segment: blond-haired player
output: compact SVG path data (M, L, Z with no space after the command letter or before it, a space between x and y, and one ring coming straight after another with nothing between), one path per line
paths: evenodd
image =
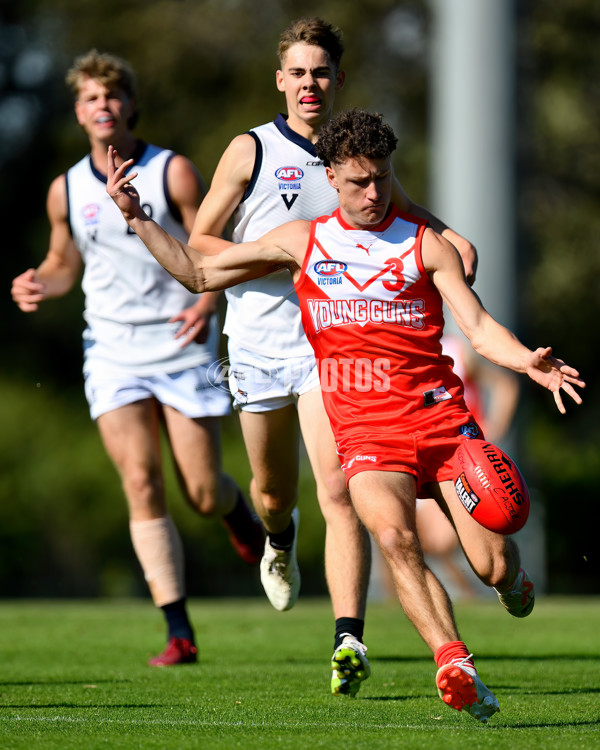
M90 153L50 184L47 202L51 231L48 253L38 268L25 271L12 281L12 298L24 312L33 312L46 299L63 296L74 286L84 267L82 283L85 294L84 369L86 397L106 450L120 474L129 509L131 539L156 606L162 608L169 629L166 650L148 663L157 667L196 661L197 650L186 606L183 551L180 536L167 511L159 436L161 425L165 427L183 494L191 507L203 516L221 517L240 556L251 564L259 561L264 539L263 527L249 510L234 480L221 472L219 418L229 411L229 397L211 385L210 366L217 358L218 329L215 294L195 295L182 288L148 253L138 238L129 230L113 203L106 197L106 158L108 143L117 144L122 157L135 157L144 205L159 224L182 240L187 238L204 192L202 180L194 166L182 156L140 140L132 131L138 114L134 74L129 65L117 57L92 51L77 59L66 77L75 97L75 116L89 139Z

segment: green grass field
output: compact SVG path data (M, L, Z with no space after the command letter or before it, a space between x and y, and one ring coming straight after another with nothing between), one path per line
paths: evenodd
M263 750L329 748L439 748L464 750L510 748L600 748L600 599L544 599L538 602L530 619L514 620L493 601L458 604L456 610L462 636L475 654L480 675L500 700L501 710L486 727L442 704L434 687L435 668L432 658L395 603L371 603L365 635L373 672L355 700L329 695L329 659L332 647L332 617L327 600L301 600L291 612L277 613L263 600L192 601L191 609L200 649L200 664L157 670L145 666L146 659L163 648L163 621L149 601L112 600L85 602L1 602L0 607L0 748L187 748Z

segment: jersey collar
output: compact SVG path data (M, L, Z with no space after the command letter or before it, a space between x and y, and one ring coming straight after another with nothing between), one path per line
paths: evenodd
M313 143L290 128L287 122L287 116L280 113L275 120L274 124L284 137L302 148L313 156L317 158L317 153Z
M387 229L398 215L398 209L394 204L390 204L388 214L380 224L374 227L370 227L369 229L360 229L349 224L344 220L341 214L341 210L339 207L334 211L334 215L342 228L348 231L361 231L382 232Z
M135 149L130 158L134 159L134 163L130 169L134 168L136 163L140 161L147 147L147 143L138 139ZM93 162L91 154L88 155L89 163L91 171L96 178L105 184L107 184L107 176L97 170Z

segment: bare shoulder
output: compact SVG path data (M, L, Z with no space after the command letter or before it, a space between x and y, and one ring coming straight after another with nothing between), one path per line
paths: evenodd
M68 211L67 204L67 197L66 178L65 174L61 174L54 179L49 186L46 204L48 216L50 217L51 221L66 220Z
M456 249L452 243L436 232L431 227L427 227L424 232L422 242L422 258L424 267L428 273L434 272L443 268L451 267L457 263L463 265Z
M222 189L228 187L229 191L234 186L243 192L250 181L254 167L254 163L256 159L256 145L250 133L243 133L234 138L223 153L214 174L211 188Z
M197 209L206 192L206 186L202 177L199 171L193 163L186 157L176 153L168 163L167 178L169 193L175 204L182 208L189 205Z
M235 137L230 143L224 152L217 167L216 175L220 175L222 179L226 177L231 181L245 186L251 179L256 157L256 145L253 137L248 132Z
M192 232L192 238L204 234L210 234L216 236L222 234L228 221L239 204L250 181L252 176L256 154L254 139L248 134L242 134L233 139L221 157L211 181L210 188L198 211Z
M236 136L232 140L224 153L230 153L236 156L250 156L254 157L256 153L256 146L254 138L247 132Z
M174 179L194 180L198 182L202 182L202 178L199 171L190 159L180 154L175 154L171 159L168 166L168 171L169 179L173 178Z

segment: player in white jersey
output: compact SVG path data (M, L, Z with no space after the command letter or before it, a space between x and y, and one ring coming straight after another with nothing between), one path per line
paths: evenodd
M122 60L93 51L77 60L66 78L75 95L75 115L90 141L91 153L51 183L47 204L51 228L49 252L39 268L26 271L13 280L12 297L23 311L33 312L43 300L67 294L84 268L82 284L85 293L84 370L86 395L105 447L120 475L129 507L132 542L155 603L164 612L168 630L167 649L148 663L157 667L196 661L197 650L186 607L182 542L167 511L159 437L160 425L164 422L185 499L202 516L221 516L238 554L252 565L259 562L264 542L263 527L248 508L234 480L221 472L219 418L230 410L229 397L213 386L209 367L217 358L218 325L216 313L217 294L195 295L182 288L148 253L106 194L106 152L109 143L117 143L123 156L135 156L145 208L164 228L182 240L187 237L204 191L201 176L185 157L140 141L131 132L137 116L134 74Z
M144 213L125 164L116 169L110 147L107 190L154 257L187 288L196 291L221 289L286 267L292 276L302 309L305 330L317 356L323 396L348 479L348 488L358 515L375 538L390 567L402 609L435 656L437 690L444 703L485 723L499 708L498 700L480 679L471 654L459 636L447 592L424 562L416 528L416 493L435 498L453 522L473 569L485 584L496 587L503 606L516 618L530 614L534 603L533 585L519 565L518 548L510 538L487 530L465 512L453 486L451 462L455 449L479 430L464 402L462 385L440 343L444 325L442 299L476 350L497 364L523 374L552 392L558 409L564 414L563 391L579 404L583 401L573 386L585 387L576 370L553 356L550 346L531 350L487 313L465 280L464 268L454 246L419 218L398 210L391 202L393 177L391 155L398 141L380 116L360 109L340 114L321 128L317 148L341 205L332 215L286 223L254 241L237 245L209 235L197 242L196 252L166 233Z
M300 574L296 559L297 514L292 518L297 499L299 425L315 477L317 495L326 524L325 569L336 625L332 679L332 693L355 693L369 670L362 643L370 562L369 538L351 506L322 400L313 352L303 332L298 300L288 273L280 272L227 289L228 308L224 330L229 338L230 386L240 419L252 471L251 497L268 533L261 569L261 580L272 605L280 611L292 608L300 589ZM233 215L233 240L252 241L278 225L294 219L310 219L333 210L338 204L337 195L327 182L325 170L314 149L320 127L331 117L336 92L342 88L346 74L340 68L343 45L340 32L319 18L295 20L281 35L278 52L281 66L276 75L276 86L285 96L287 114L235 138L223 154L194 225L190 240L192 247L205 234L220 235ZM470 274L475 264L474 248L422 209L412 204L396 181L394 198L405 207L437 222L436 226L460 245ZM345 637L348 648L339 651Z

